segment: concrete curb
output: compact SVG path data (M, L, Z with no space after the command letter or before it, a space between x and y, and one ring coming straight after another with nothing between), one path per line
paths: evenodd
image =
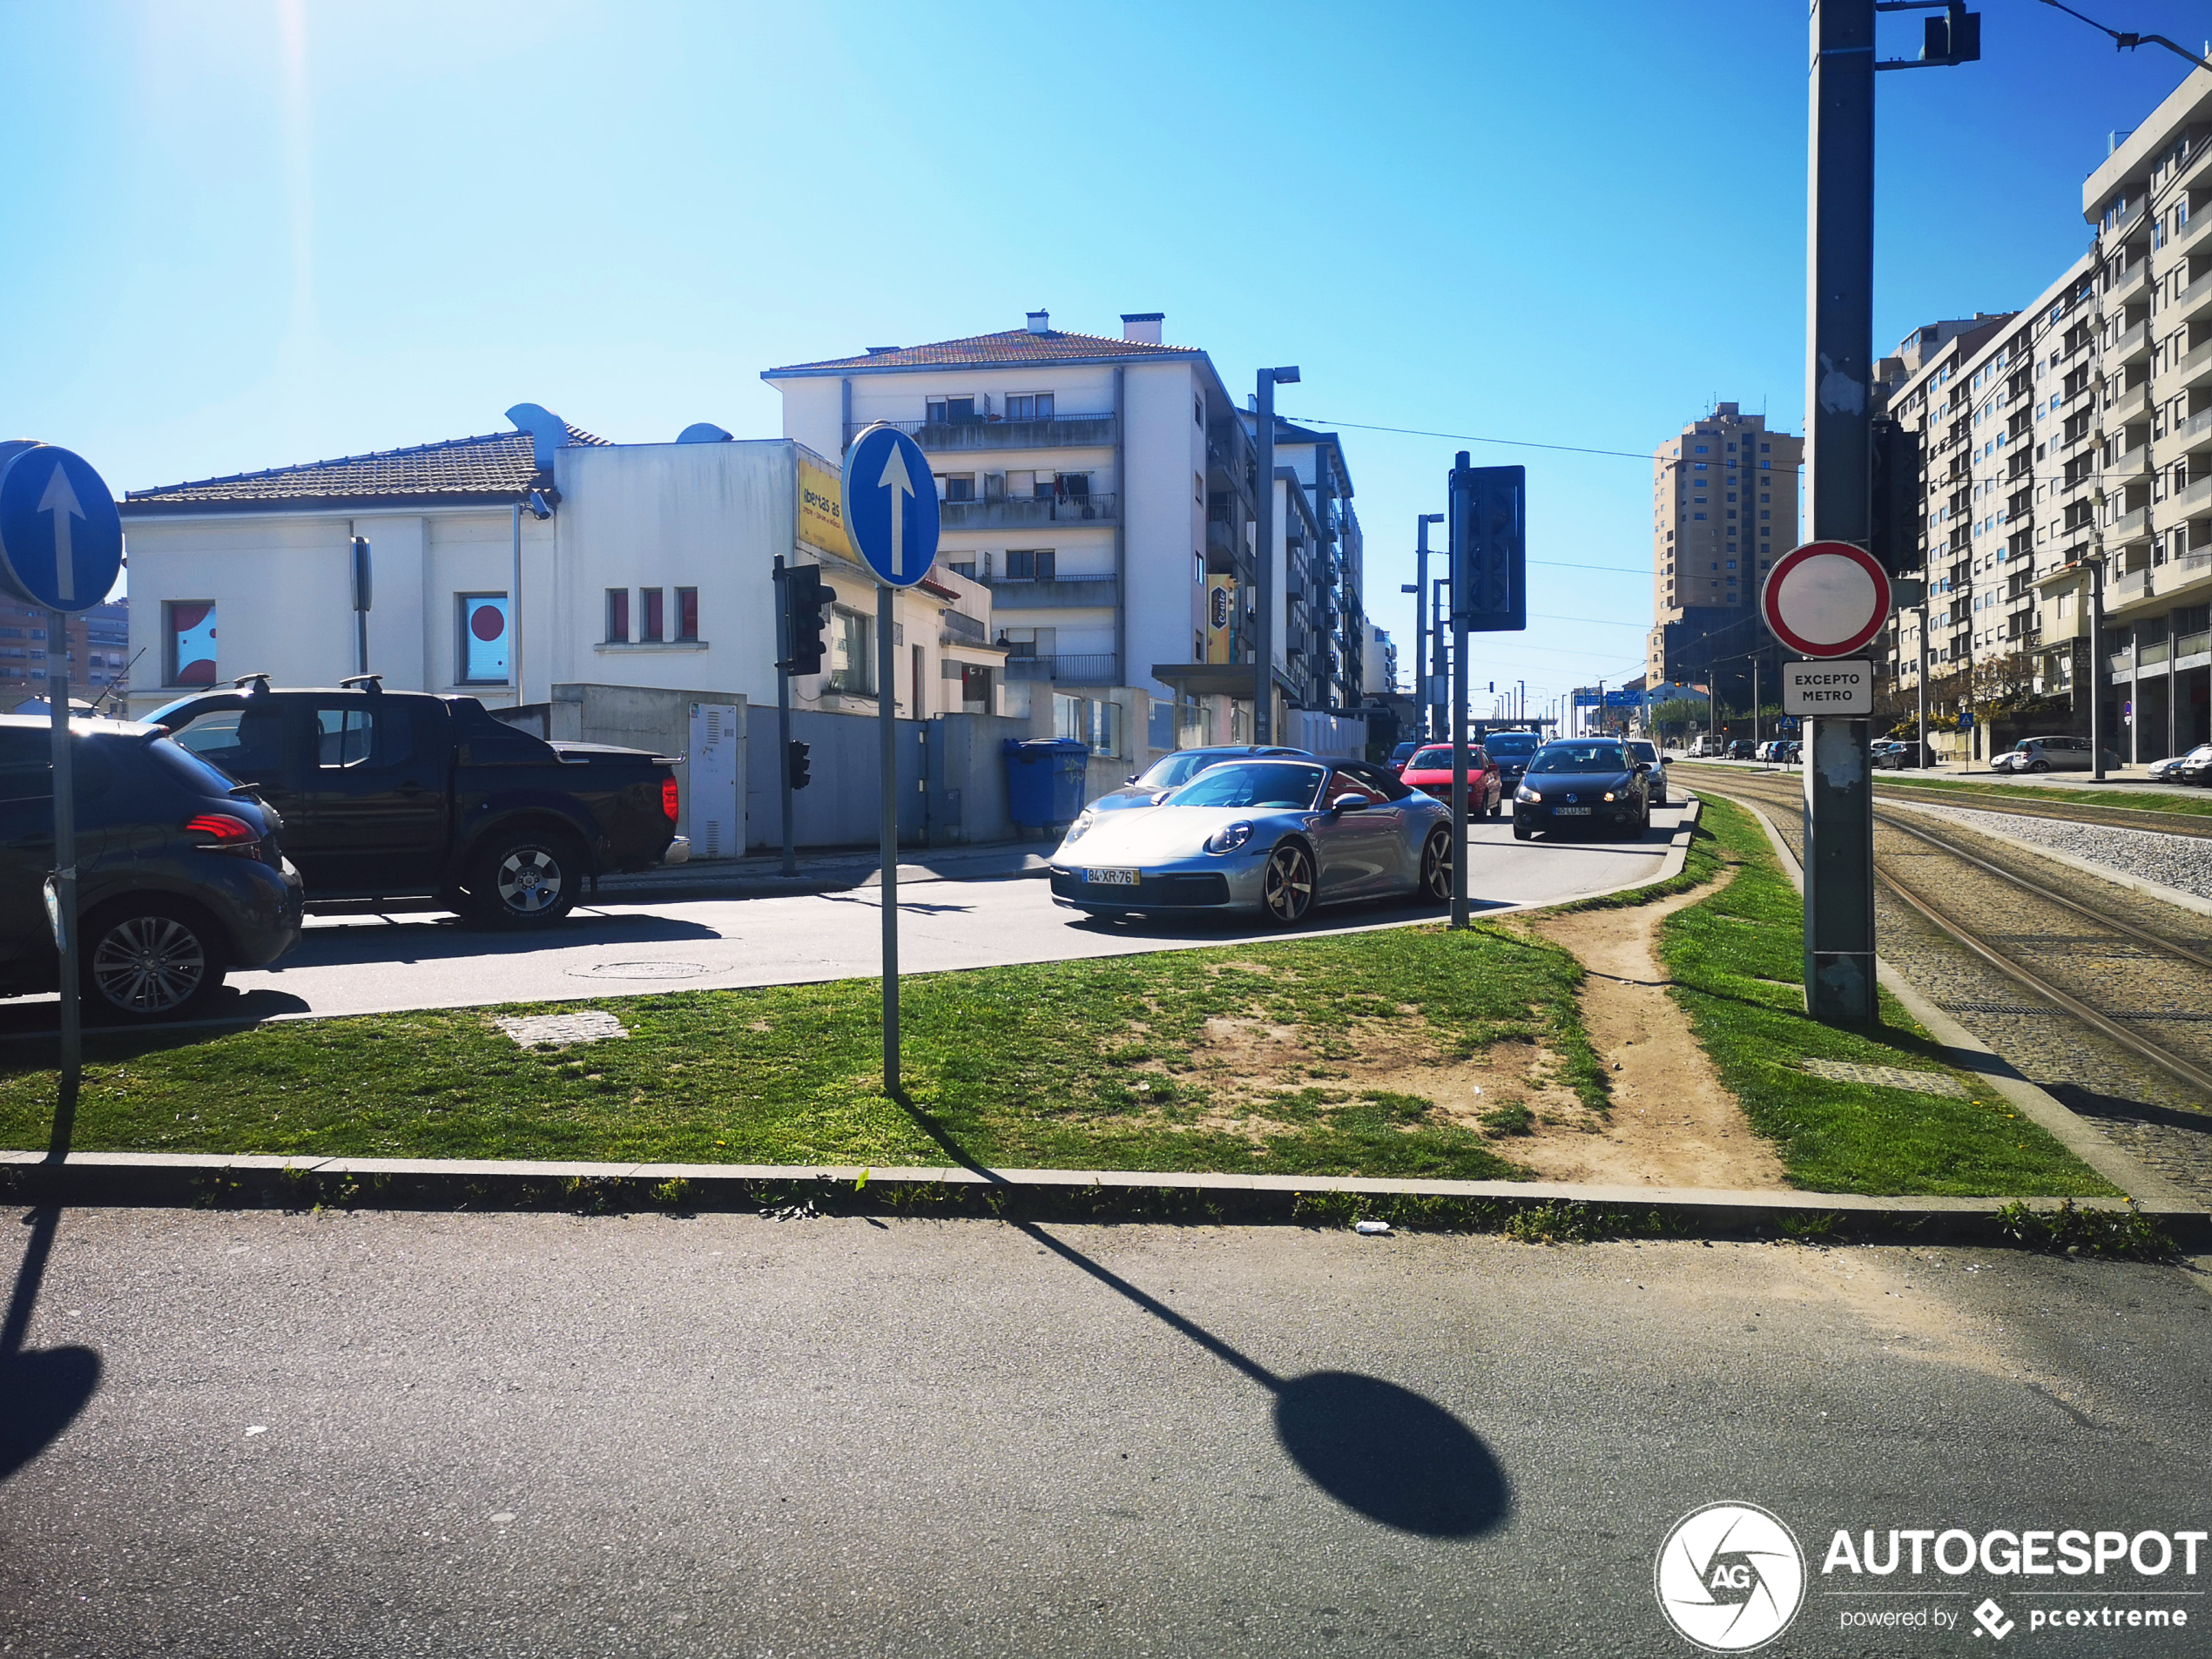
M1504 1230L1526 1213L1587 1235L1723 1235L1942 1238L2001 1244L2012 1238L2000 1213L2014 1200L1777 1191L1727 1191L1546 1183L1434 1181L1109 1170L976 1170L956 1166L867 1170L854 1167L282 1157L265 1156L78 1153L58 1163L30 1152L0 1152L0 1202L19 1204L308 1209L581 1211L590 1212L786 1210L800 1205L812 1213L1336 1224L1370 1215L1415 1230ZM2185 1245L2212 1238L2203 1211L2141 1207L2140 1213ZM2076 1208L2094 1215L2124 1211L2117 1200L2078 1200ZM2038 1197L2020 1202L2047 1215L2060 1201Z
M1912 1017L1949 1051L1943 1058L1956 1069L1979 1077L2108 1182L2161 1214L2191 1215L2212 1219L2183 1189L2114 1145L2094 1124L2075 1114L2029 1080L1906 980L1890 962L1877 957L1878 978ZM1735 801L1757 818L1791 883L1803 893L1802 867L1768 813L1749 800Z

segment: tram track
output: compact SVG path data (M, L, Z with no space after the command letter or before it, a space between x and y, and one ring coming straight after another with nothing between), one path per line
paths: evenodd
M1876 796L1876 880L1883 890L1934 929L2033 998L2034 1006L1988 1010L2072 1022L2182 1086L2193 1106L2212 1108L2212 922L2115 884L2068 874L2067 892L2043 878L2056 868L2029 853L1981 837L1979 844L1897 807L1964 807L1968 802L1926 792L1902 798L1885 790ZM1793 844L1801 841L1802 794L1788 776L1709 776L1700 772L1696 786L1716 794L1737 794L1767 809Z

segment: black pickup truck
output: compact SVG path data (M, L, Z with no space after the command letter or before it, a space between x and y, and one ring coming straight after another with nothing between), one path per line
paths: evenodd
M282 815L285 849L304 878L307 903L430 896L491 922L539 926L559 920L600 874L684 860L689 845L674 835L678 797L671 760L633 749L543 739L496 720L475 698L384 691L373 680L337 689L270 689L264 680L178 700L145 717L184 746L253 790Z

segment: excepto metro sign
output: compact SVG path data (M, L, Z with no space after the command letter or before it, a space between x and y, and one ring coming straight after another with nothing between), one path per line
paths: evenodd
M1872 662L1865 660L1786 661L1783 665L1783 709L1786 714L1803 716L1860 716L1872 713L1874 677Z

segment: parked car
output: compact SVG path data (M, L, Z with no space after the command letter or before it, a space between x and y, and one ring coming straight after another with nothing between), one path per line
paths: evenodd
M2179 758L2170 774L2171 781L2192 786L2212 786L2212 744L2199 745Z
M280 818L216 770L143 723L78 718L71 722L82 989L87 1017L120 1022L189 1018L205 1012L231 968L260 967L284 954L299 941L302 880L280 846ZM54 863L51 734L47 717L0 716L0 995L53 992L60 966L45 902L45 882Z
M1750 760L1756 758L1755 746L1750 738L1741 738L1730 741L1726 745L1725 758L1737 760Z
M2022 738L2010 750L1993 758L1992 771L2040 773L2064 770L2093 770L2093 752L2089 738L2072 736L2048 736ZM2121 764L2116 754L2107 751L2106 765L2112 766Z
M1777 758L1784 765L1794 765L1801 762L1803 756L1803 742L1798 739L1790 739L1784 743Z
M1149 810L1081 813L1051 858L1050 886L1055 903L1094 914L1150 914L1251 908L1272 925L1296 924L1318 904L1412 893L1436 904L1448 901L1453 886L1448 806L1391 777L1384 767L1312 758L1254 758L1210 767Z
M1525 732L1493 732L1486 734L1481 741L1485 752L1498 766L1502 787L1508 798L1522 775L1530 759L1544 744L1539 733Z
M1897 741L1892 740L1878 747L1873 756L1872 764L1878 769L1924 769L1938 764L1932 746L1922 741Z
M475 698L381 691L374 681L339 689L269 690L265 685L180 698L149 717L181 745L273 806L287 823L287 849L300 868L310 901L432 896L494 922L544 926L560 919L601 874L684 860L689 843L674 833L679 807L672 761L637 750L576 742L550 742L495 719Z
M1417 742L1407 741L1398 744L1393 750L1388 764L1393 772L1402 772L1406 765L1420 746Z
M1454 747L1447 744L1426 746L1413 756L1399 776L1402 782L1450 806L1454 767ZM1469 816L1501 817L1506 792L1499 767L1482 746L1470 744L1468 751Z
M1654 743L1640 739L1627 740L1626 747L1633 759L1648 764L1650 769L1647 775L1651 805L1663 807L1669 804L1669 782L1666 757Z
M1514 833L1517 840L1527 840L1540 830L1557 834L1581 828L1641 833L1649 823L1649 767L1634 759L1622 742L1615 739L1573 739L1548 743L1534 756L1514 798Z
M1103 810L1114 811L1156 805L1168 793L1206 769L1228 760L1261 756L1307 757L1307 752L1290 747L1243 745L1210 746L1181 750L1163 758L1141 775L1131 775L1123 786L1105 792L1091 804Z
M1757 747L1756 759L1762 762L1771 762L1779 759L1779 751L1784 746L1786 740L1779 738L1771 738L1760 741Z

